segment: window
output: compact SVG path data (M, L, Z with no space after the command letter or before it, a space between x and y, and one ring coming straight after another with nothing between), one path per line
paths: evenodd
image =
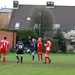
M18 21L15 25L15 29L19 29L20 23Z
M57 28L60 28L60 24L54 24L53 26L53 30L57 30Z

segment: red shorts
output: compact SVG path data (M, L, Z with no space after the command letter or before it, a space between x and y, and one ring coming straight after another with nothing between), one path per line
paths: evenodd
M51 51L47 50L46 49L45 54L49 54L50 52Z
M0 50L0 54L2 54L6 55L7 51L5 50Z
M38 50L38 52L42 52L42 50Z

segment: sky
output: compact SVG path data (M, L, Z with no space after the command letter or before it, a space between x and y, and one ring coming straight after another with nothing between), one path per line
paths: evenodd
M64 6L62 5L67 6L75 6L75 0L17 0L19 1L19 5L20 4L26 5L24 4L33 5L46 5L46 2L49 1L53 1L55 6L56 5ZM13 8L13 0L0 0L0 10L2 6L3 9L4 7L9 8Z

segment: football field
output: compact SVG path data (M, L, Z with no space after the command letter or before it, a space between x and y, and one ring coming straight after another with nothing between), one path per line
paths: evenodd
M15 56L15 53L7 53L7 60L6 64L2 64L1 59L0 62L0 75L75 75L75 54L50 54L51 60L52 60L50 64L43 64L43 61L38 61L37 56L37 54L35 54L35 58L33 62L32 59L32 58L28 53L24 53L23 58L23 63L17 63L16 64L17 60ZM44 53L43 56L44 58Z

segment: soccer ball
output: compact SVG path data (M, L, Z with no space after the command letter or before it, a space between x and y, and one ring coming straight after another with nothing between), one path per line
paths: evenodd
M27 52L30 52L30 49L28 49Z

